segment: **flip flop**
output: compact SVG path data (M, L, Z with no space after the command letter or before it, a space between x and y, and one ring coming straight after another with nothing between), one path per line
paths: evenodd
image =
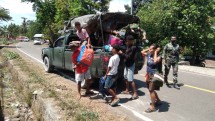
M130 92L124 91L122 92L120 93L122 94L130 94Z
M132 100L134 100L139 98L139 96L133 96L129 99Z
M155 112L155 109L153 109L149 108L144 111L147 113Z
M118 101L113 102L110 104L112 107L118 105L118 104L120 101L120 99L116 100Z

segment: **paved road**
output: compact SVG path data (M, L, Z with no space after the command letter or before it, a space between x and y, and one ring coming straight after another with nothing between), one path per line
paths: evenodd
M145 83L143 82L144 78L144 68L140 71L138 75L135 75L136 82L138 87L139 99L131 101L127 98L130 98L130 95L119 94L118 96L121 98L120 106L113 108L114 110L118 110L123 112L128 115L132 119L138 121L143 121L141 120L150 121L215 121L215 106L214 102L215 98L215 76L209 76L202 74L180 70L179 71L179 82L184 83L184 85L179 90L172 88L167 88L166 86L162 87L158 94L163 104L162 106L158 107L156 112L148 114L143 111L148 108L150 100L149 96L149 92L147 91ZM38 65L42 62L40 54L41 54L41 50L44 46L39 45L35 45L31 42L24 42L18 44L19 48L18 49L28 54L39 62ZM172 78L171 73L169 77L170 81ZM201 69L198 71L202 71Z

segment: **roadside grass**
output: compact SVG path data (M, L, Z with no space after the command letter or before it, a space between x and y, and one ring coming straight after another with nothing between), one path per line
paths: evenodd
M14 52L8 51L4 49L3 50L3 55L5 59L6 57L6 60L11 60L15 59L20 58L19 54L18 54Z
M8 40L5 38L0 38L0 45L7 45L15 43L17 43L17 41L15 40Z
M57 105L63 110L64 110L66 115L64 117L70 120L72 119L78 121L98 121L99 119L98 113L94 112L91 110L83 106L73 98L72 94L68 95L60 91L56 91L56 87L55 86L50 84L46 78L41 74L31 67L31 64L27 62L23 59L17 53L9 51L5 49L2 49L3 56L8 60L13 60L17 63L14 65L20 67L20 71L24 71L23 72L27 78L26 80L22 80L18 75L18 72L14 71L13 72L11 67L11 71L16 90L18 91L18 96L25 101L30 108L31 108L33 100L33 91L40 89L45 89L44 93L48 96L45 98L54 98L58 103ZM38 115L40 116L43 114L38 114L42 112L36 112L38 113L34 115ZM40 117L36 116L38 120L42 118Z

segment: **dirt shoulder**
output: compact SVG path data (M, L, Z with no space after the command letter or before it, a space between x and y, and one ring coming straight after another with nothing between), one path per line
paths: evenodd
M30 80L30 83L28 82L30 89L29 92L30 90L33 94L35 91L40 91L44 93L42 96L45 100L49 100L47 101L52 103L51 107L55 109L57 114L60 115L60 120L90 120L111 121L109 120L121 121L130 120L129 117L118 111L106 104L104 100L102 99L91 100L89 97L82 97L80 100L76 98L77 96L77 90L76 83L62 77L56 74L52 73L46 73L43 68L43 66L34 60L30 58L26 55L22 53L15 48L8 48L5 50L8 50L19 54L20 58L21 59L16 59L12 61L11 62L11 63L17 70L22 76L23 81L24 80ZM36 80L31 78L36 78L37 82L33 82ZM84 92L86 91L81 91Z

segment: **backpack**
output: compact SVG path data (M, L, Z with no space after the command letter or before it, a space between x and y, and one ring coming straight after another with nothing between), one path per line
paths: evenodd
M94 58L94 53L93 49L89 48L84 45L79 48L80 52L79 56L78 54L77 62L81 63L82 64L87 66L91 66Z

